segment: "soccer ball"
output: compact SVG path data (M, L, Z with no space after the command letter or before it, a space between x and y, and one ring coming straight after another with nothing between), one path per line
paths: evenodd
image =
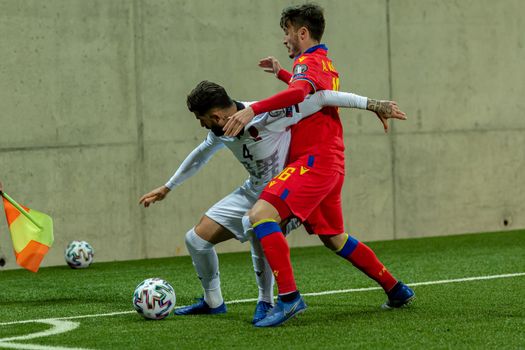
M84 241L73 241L68 244L65 250L65 259L67 263L71 268L75 269L86 268L90 266L93 261L94 251L90 244Z
M136 311L144 317L144 318L158 320L162 319L168 316L175 306L176 300L176 295L172 286L167 282L159 278L151 278L143 281L135 289L133 297L133 305Z

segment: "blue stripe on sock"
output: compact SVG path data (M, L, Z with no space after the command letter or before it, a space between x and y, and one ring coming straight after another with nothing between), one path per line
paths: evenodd
M280 196L281 200L285 200L287 197L289 193L289 190L287 189L285 189Z
M349 235L347 240L343 247L337 254L345 258L349 256L355 249L358 245L359 241Z
M253 228L254 231L258 239L260 240L266 236L270 235L270 234L278 232L282 232L279 225L275 222L265 222L260 224Z
M309 167L313 167L315 157L312 155L311 154L308 158L307 164Z

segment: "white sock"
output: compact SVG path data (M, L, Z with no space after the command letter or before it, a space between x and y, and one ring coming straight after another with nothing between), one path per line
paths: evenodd
M185 241L188 250L192 258L193 263L202 285L204 292L204 300L211 308L215 308L221 305L223 301L220 285L218 257L213 244L203 239L197 235L193 228L187 232Z
M250 221L249 216L245 215L246 216L243 216L241 220L243 227L244 232L244 236L248 239L251 240L252 237L255 237L255 234L253 229L252 224Z
M252 260L255 273L256 281L258 286L259 292L258 301L264 301L273 304L273 293L274 277L272 273L272 270L267 261L264 255L262 247L258 239L253 235L250 236L251 250Z

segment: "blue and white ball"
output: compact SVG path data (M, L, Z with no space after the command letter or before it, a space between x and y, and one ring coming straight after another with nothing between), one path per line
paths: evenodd
M151 278L143 281L135 289L133 297L133 305L136 311L144 317L148 319L159 320L168 316L175 306L176 302L176 295L172 286L164 280L159 278Z
M67 263L71 268L76 269L80 269L89 267L92 264L94 255L94 250L90 244L84 241L76 241L76 240L69 243L65 250L65 259Z

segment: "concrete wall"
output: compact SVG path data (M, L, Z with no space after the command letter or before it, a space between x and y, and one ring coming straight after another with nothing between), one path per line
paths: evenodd
M201 172L161 202L146 210L137 206L140 195L164 183L188 153L202 140L206 133L186 110L185 95L203 78L223 84L234 98L245 100L262 99L285 87L256 66L259 58L272 54L291 67L281 42L283 36L278 24L280 12L290 1L250 1L0 0L0 102L0 176L8 193L26 205L50 214L55 222L55 244L44 265L63 264L63 249L71 239L86 239L95 247L97 262L187 254L183 237L207 208L235 188L247 175L227 151L222 151ZM367 112L341 111L345 130L348 174L344 192L344 207L348 231L365 241L520 228L525 227L525 117L524 17L525 3L520 0L445 0L336 0L319 2L326 10L327 28L324 39L341 75L341 89L373 97L396 99L409 116L409 121L395 123L387 136L374 116ZM7 256L7 267L15 267L4 216L0 220L0 254ZM297 231L288 239L293 246L319 244L316 238ZM219 252L248 249L233 240L219 246Z

